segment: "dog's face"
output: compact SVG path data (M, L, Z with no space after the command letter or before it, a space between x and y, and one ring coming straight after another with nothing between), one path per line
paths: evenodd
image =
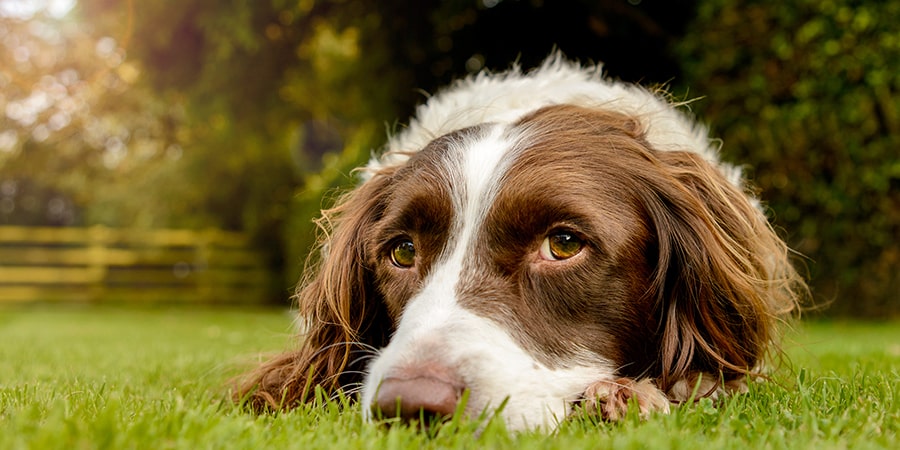
M397 397L419 398L428 390L447 390L450 404L424 405L453 411L458 394L469 388L467 410L472 416L506 402L502 413L511 427L546 425L566 417L590 384L624 372L638 374L651 368L656 357L651 342L659 332L655 324L653 302L648 290L656 256L648 216L635 194L642 174L652 169L651 153L627 118L611 115L594 117L597 130L559 129L558 119L579 120L568 107L543 110L513 126L489 124L456 132L433 141L388 178L382 212L373 225L366 252L378 293L388 311L394 331L389 344L370 365L363 389L363 403L391 409Z
M404 417L447 416L462 411L468 416L497 412L511 429L550 427L569 416L579 403L609 419L620 417L633 398L643 413L668 410L668 403L740 388L740 381L754 370L772 344L774 324L794 307L802 283L787 261L787 250L751 197L740 186L738 173L718 164L697 127L648 92L610 84L551 63L536 74L476 79L429 103L409 133L391 142L400 147L370 168L370 177L324 213L323 259L309 269L297 296L301 315L308 326L300 348L262 366L241 392L256 409L286 408L310 399L313 385L331 392L359 393L364 414ZM452 128L458 107L488 101L477 114L498 118ZM600 99L578 106L547 100L556 96ZM447 129L444 135L421 143L422 130ZM521 110L534 91L541 107ZM489 96L503 91L503 101Z

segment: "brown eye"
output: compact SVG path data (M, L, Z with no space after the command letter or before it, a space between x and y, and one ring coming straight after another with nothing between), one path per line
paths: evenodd
M575 235L568 233L559 233L548 236L542 243L539 252L542 259L547 260L562 260L570 258L578 254L584 246L583 241Z
M409 240L402 240L391 250L391 260L394 265L401 268L408 268L413 266L415 262L416 251L413 242Z

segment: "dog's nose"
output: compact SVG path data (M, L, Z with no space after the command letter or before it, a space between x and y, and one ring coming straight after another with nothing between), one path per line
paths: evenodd
M385 378L380 385L376 399L372 407L376 413L380 412L381 416L386 418L397 417L407 420L412 420L422 418L426 420L435 418L448 417L454 413L461 396L462 388L452 383L430 376L420 376L409 378Z

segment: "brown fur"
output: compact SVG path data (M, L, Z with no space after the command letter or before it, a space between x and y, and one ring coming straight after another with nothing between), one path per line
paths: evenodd
M300 348L275 357L241 379L233 397L257 412L291 409L300 403L312 400L315 386L320 386L328 395L360 382L362 365L357 359L368 352L371 347L386 345L390 330L383 326L389 319L382 303L370 301L373 287L365 262L365 234L377 218L377 212L384 200L386 178L377 178L346 195L335 208L324 212L318 224L323 231L321 261L313 261L305 273L312 276L299 286L296 296L299 315L305 326L305 334L300 337Z
M516 339L551 368L568 350L555 337L561 332L580 334L586 346L620 364L619 381L599 380L585 392L585 400L610 418L620 417L629 397L635 397L643 412L668 409L659 402L660 395L677 402L691 398L695 385L700 396L715 396L721 392L740 391L744 377L753 376L768 352L777 351L777 325L795 309L806 288L789 262L787 248L743 190L730 184L715 167L690 151L661 151L649 148L637 119L612 112L569 106L552 106L533 113L516 124L527 147L511 170L505 185L514 190L499 192L494 214L515 215L519 198L549 189L558 194L553 201L628 202L607 229L593 230L603 237L603 248L592 249L615 262L605 267L590 266L594 275L626 270L612 285L617 305L616 314L578 330L558 329L560 323L581 324L590 319L579 304L569 304L570 312L554 310L558 304L551 302L478 312L504 322L528 323L534 327L516 327ZM392 203L393 171L376 175L343 198L335 209L322 213L324 257L306 272L312 276L297 293L300 315L309 324L300 348L269 361L248 376L234 396L256 411L288 409L310 399L313 386L320 386L328 393L352 389L361 381L362 354L386 345L403 305L383 298L407 296L377 276L375 251L382 245L369 238ZM473 297L492 292L509 296L510 289L479 280L471 286ZM518 187L539 186L541 178L565 184L576 194L566 198L567 189L533 188L527 192L515 192ZM514 254L505 269L503 254L496 254L497 272L513 274L516 262ZM592 165L566 174L551 171L566 162ZM611 185L597 190L596 173L608 174ZM521 235L517 229L500 229L492 235ZM575 278L567 282L587 285L591 280ZM549 172L535 175L535 167L550 167ZM489 234L485 250L494 249ZM520 212L526 223L531 214ZM553 316L563 322L542 319Z

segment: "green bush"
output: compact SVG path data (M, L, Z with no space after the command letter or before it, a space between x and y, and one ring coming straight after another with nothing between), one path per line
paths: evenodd
M895 23L900 14L900 2L832 0L796 0L781 2L726 0L702 0L695 20L678 48L690 94L706 97L692 106L713 128L713 134L722 138L725 157L745 166L793 248L807 257L811 285L818 304L831 303L827 311L832 314L879 316L900 314L900 132L900 33Z

